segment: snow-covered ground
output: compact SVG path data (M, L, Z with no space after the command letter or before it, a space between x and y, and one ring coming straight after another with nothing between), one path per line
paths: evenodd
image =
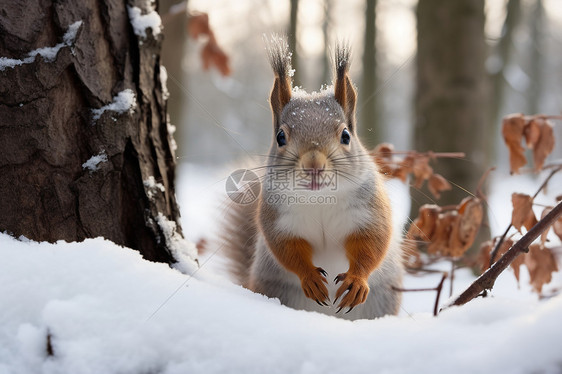
M21 241L0 233L0 374L13 373L298 373L562 373L562 295L542 300L531 294L526 271L522 271L521 290L509 271L500 276L492 297L475 300L462 307L444 310L436 319L431 315L435 292L406 293L400 316L367 321L350 322L314 313L293 310L280 305L278 301L254 294L229 282L223 271L220 249L211 244L201 260L202 267L191 277L165 265L144 261L137 252L98 238L79 243L47 244ZM183 226L190 240L212 236L220 208L208 214L209 207L218 206L223 198L224 176L183 164L179 170L178 197L183 206ZM435 287L440 277L435 275L423 278L407 277L405 287ZM455 292L461 291L474 278L467 270L456 272ZM446 304L449 287L446 283L441 305ZM561 286L562 278L558 273L552 283ZM506 215L496 211L498 222ZM437 268L447 269L448 264L437 264ZM392 187L400 193L401 186Z

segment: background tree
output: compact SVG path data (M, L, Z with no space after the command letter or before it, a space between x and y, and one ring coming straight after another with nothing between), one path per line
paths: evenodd
M363 66L363 74L360 94L362 98L359 110L362 138L368 148L372 148L383 141L383 137L379 130L381 127L378 126L379 120L378 116L376 90L377 79L376 48L376 0L366 0L365 9L365 26L364 43L362 64Z
M499 125L501 118L501 109L504 101L506 80L505 79L505 71L510 62L513 50L514 42L514 37L515 31L521 19L521 0L509 0L506 5L506 16L502 28L501 35L491 57L492 64L491 71L491 88L490 123L497 125L492 127L491 135L493 139L497 139Z
M293 54L291 63L294 70L293 76L292 77L294 86L298 86L302 84L299 78L300 73L299 69L298 52L298 38L297 34L298 30L298 16L299 0L290 0L290 14L288 36L288 40L290 48Z
M160 65L161 24L159 15L143 1L122 2L109 0L15 2L2 0L0 22L0 62L0 150L0 230L38 241L80 241L90 237L102 236L119 244L139 250L146 259L172 263L176 251L185 250L176 202L174 181L175 167L173 141L167 130L165 93Z
M186 49L187 31L188 18L187 15L187 1L179 3L178 0L159 0L159 12L161 15L165 30L165 36L162 41L161 62L167 70L169 82L167 86L169 91L169 99L167 102L167 111L170 117L171 124L177 128L176 139L182 139L184 130L181 125L184 115L185 105L187 98L184 91L181 86L187 86L182 66ZM178 151L180 157L181 155L181 147Z
M464 152L469 162L454 160L440 160L434 169L460 187L444 193L440 204L456 204L468 193L464 190L473 191L487 164L488 137L485 136L487 125L486 73L484 66L486 55L486 48L484 36L484 0L420 0L417 9L418 44L417 67L417 89L415 103L414 149L421 151L431 150L438 152L451 151ZM419 203L428 201L414 192L413 216L416 216Z
M542 74L544 66L544 26L546 22L544 12L544 8L542 0L535 0L531 16L531 50L528 54L530 69L529 68L530 85L528 95L528 104L527 113L534 114L539 112L539 104L542 92L544 87L543 83Z

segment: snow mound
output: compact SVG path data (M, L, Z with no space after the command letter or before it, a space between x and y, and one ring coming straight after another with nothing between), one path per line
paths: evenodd
M0 335L0 373L193 373L369 373L454 372L463 373L518 373L559 371L561 363L562 325L558 322L562 309L562 296L540 302L520 302L498 298L478 299L460 308L449 309L436 318L426 313L405 317L388 317L377 320L352 322L314 313L293 310L280 305L278 301L257 295L217 277L203 267L193 276L186 275L165 265L146 261L136 252L99 238L77 243L60 242L53 244L18 241L7 235L0 234ZM48 335L53 355L47 353Z

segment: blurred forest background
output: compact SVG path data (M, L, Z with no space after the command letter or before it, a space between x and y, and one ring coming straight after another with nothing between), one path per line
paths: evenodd
M490 166L497 165L507 170L507 151L501 145L500 129L502 116L512 112L560 114L562 105L562 2L558 0L270 0L191 0L184 2L161 0L158 8L166 27L162 61L168 70L169 112L176 131L178 163L194 163L209 166L217 165L250 155L266 153L272 140L271 115L267 101L273 78L266 56L263 35L282 32L289 35L293 50L294 84L310 91L319 90L322 84L331 84L330 52L336 40L348 40L353 50L351 74L359 94L357 113L361 135L369 148L383 141L394 144L396 150L434 151L438 152L461 151L466 153L466 159L440 162L436 169L453 183L473 192L480 175ZM226 76L216 69L204 70L201 53L209 37L189 38L187 31L189 18L200 12L206 13L215 38L228 57L231 73ZM456 204L467 193L460 188L455 188L443 198ZM556 124L555 132L558 139L562 138L562 128ZM552 157L560 158L562 147L557 147Z

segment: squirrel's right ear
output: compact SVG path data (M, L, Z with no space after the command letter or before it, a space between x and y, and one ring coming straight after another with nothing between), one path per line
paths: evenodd
M355 110L357 94L349 75L350 53L350 49L348 45L337 44L336 46L335 61L335 71L334 92L335 98L342 108L346 117L349 129L353 134L355 131Z
M275 76L274 84L270 96L270 104L272 109L274 120L275 129L279 127L279 118L284 107L290 101L291 97L292 85L290 77L292 71L291 66L291 55L286 37L272 35L266 42L269 61L274 72Z

